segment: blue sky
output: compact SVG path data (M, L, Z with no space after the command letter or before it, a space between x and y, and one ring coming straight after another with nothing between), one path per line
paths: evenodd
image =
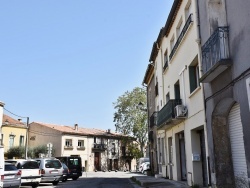
M1 88L0 101L5 102L5 108L18 115L30 117L30 122L34 121L72 126L77 122L81 127L107 129L115 130L113 119L114 108L113 104L124 92L129 91L136 87L140 87L146 70L153 43L157 38L159 32L166 22L173 0L162 0L158 1L146 0L70 0L8 0L0 2L0 50Z

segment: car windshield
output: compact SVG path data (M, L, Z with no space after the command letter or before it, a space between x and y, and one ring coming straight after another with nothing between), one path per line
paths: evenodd
M17 165L18 170L19 169L39 169L38 163L35 161L24 161L20 163Z
M45 165L46 168L53 168L60 169L62 167L61 163L57 160L46 160Z
M18 170L14 165L8 164L9 165L5 164L5 171L13 171Z
M76 159L71 159L69 160L69 164L67 165L72 166L78 166L79 165L79 161L76 157Z

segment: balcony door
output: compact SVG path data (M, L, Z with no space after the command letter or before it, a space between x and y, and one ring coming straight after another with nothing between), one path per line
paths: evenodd
M175 94L175 99L180 99L180 86L179 81L177 81L174 86Z

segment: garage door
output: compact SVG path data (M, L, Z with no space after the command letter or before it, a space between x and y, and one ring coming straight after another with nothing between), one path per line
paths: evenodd
M232 108L229 114L229 118L228 120L229 124L229 128L231 147L234 174L236 182L236 187L248 187L247 169L246 162L244 145L243 136L242 124L240 114L240 108L239 104L235 104Z

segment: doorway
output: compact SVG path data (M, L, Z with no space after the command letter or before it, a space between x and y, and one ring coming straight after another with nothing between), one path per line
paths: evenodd
M95 152L94 157L94 167L96 171L100 171L101 170L100 165L100 153L99 152Z

